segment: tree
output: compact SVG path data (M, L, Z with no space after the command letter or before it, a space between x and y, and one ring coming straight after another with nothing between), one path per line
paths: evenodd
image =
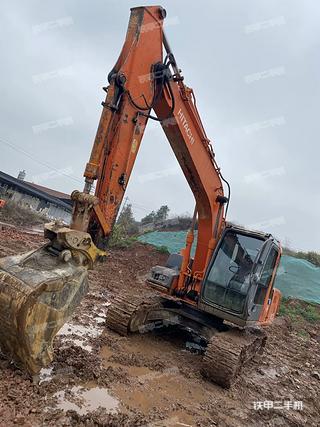
M132 209L132 205L130 204L126 204L123 208L121 212L117 221L117 225L118 225L123 228L126 234L130 235L135 234L138 232L138 227L133 215Z
M153 223L155 220L156 213L153 211L141 219L141 224L144 224L142 225Z
M168 216L170 210L168 206L166 205L162 205L158 210L155 215L155 219L153 219L157 222L161 222L166 220Z

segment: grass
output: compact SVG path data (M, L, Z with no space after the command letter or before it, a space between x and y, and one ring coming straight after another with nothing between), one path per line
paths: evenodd
M297 331L297 335L301 337L306 339L310 337L310 336L306 330L302 329Z
M313 303L308 303L303 301L284 298L283 297L279 312L280 315L289 317L291 320L295 321L304 320L310 323L320 322L320 305Z
M164 254L168 254L170 253L169 249L166 246L162 245L164 246L156 247L156 249L157 251Z

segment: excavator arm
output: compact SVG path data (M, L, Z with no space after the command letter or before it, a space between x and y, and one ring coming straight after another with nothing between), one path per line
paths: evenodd
M84 174L86 180L84 193L90 193L96 180L95 196L99 202L93 208L93 213L88 215L81 201L75 204L72 228L83 231L89 231L95 243L101 248L105 247L111 232L128 183L148 120L153 119L159 121L194 195L198 217L198 233L197 246L191 273L188 268L191 244L193 239L192 232L188 237L187 247L184 256L180 285L183 286L185 275L194 276L199 283L202 278L224 224L224 204L228 201L223 192L220 170L216 164L212 147L203 127L197 108L193 91L184 84L182 76L163 30L165 11L160 6L132 8L126 39L117 63L109 75L109 86L105 89L107 94L91 155Z

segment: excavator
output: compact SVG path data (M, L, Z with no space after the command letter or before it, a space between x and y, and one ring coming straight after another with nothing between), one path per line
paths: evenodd
M69 228L59 221L46 224L44 234L48 242L40 248L24 254L0 259L0 350L34 376L53 360L53 340L59 330L75 310L88 290L88 272L98 261L107 260L105 251L119 211L148 121L156 119L161 125L195 198L195 207L192 225L187 235L185 248L178 254L171 254L165 266L154 266L147 277L147 287L141 289L139 295L117 294L108 310L106 323L109 328L122 335L149 330L158 325L178 327L192 335L201 349L201 371L205 377L224 387L230 387L246 364L258 353L263 351L267 335L264 326L272 324L278 310L282 294L273 286L281 255L281 245L271 234L247 229L227 222L226 218L230 197L230 187L217 165L214 152L199 115L193 90L184 84L184 79L163 29L166 12L161 6L132 7L126 37L119 58L108 76L108 86L103 88L106 94L98 129L84 174L85 179L84 190L72 192L73 207L72 220ZM225 196L224 184L228 191Z

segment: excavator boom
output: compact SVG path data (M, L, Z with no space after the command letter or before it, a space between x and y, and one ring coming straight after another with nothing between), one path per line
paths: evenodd
M76 204L71 228L89 232L98 246L104 248L111 232L128 183L148 120L152 119L159 121L170 144L195 198L198 218L198 231L196 252L192 268L192 272L199 272L196 287L200 289L199 282L211 257L224 226L224 204L229 201L224 195L220 170L215 161L213 149L203 127L197 108L193 91L184 84L182 76L163 30L163 21L166 15L164 9L158 6L132 8L125 42L118 60L109 75L109 86L105 89L107 94L99 125L89 161L84 172L86 180L84 192L89 193L96 179L97 183L95 194L99 202L94 208L94 214L90 217L83 215L84 209L82 203ZM187 274L190 254L187 249L184 263L183 274Z

